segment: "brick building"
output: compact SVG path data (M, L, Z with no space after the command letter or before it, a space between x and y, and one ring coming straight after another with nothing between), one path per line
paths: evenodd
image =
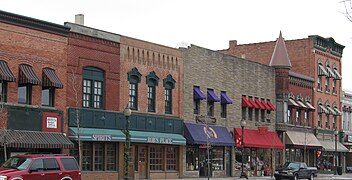
M120 99L119 110L123 111L127 104L132 110L132 116L130 117L132 134L131 154L130 175L136 179L173 179L182 177L183 167L184 162L182 158L184 151L185 140L183 136L182 104L183 76L183 60L181 52L177 49L172 48L124 36L121 36L121 46L120 57L121 61L120 76Z
M314 79L313 93L311 103L316 110L313 114L313 121L312 125L315 134L322 146L323 153L319 160L317 158L317 166L322 166L322 168L331 169L331 167L335 167L335 161L333 157L334 147L333 143L335 138L334 133L338 133L341 134L341 107L340 103L341 77L341 60L344 47L341 45L335 42L333 38L325 38L315 35L304 39L290 40L285 41L288 55L290 58L292 65L291 71ZM238 45L236 41L230 41L230 47L222 52L232 55L238 56L256 62L263 64L269 64L276 41ZM338 165L340 166L344 166L344 156L341 155L347 150L339 141L337 151L339 152ZM323 164L328 164L323 166Z
M276 119L273 113L275 110L275 73L274 68L264 65L203 48L193 45L182 49L184 57L184 66L183 115L185 123L185 136L187 143L183 159L185 159L184 170L184 177L216 177L239 176L241 172L241 140L242 136L241 125L241 119L246 122L244 129L244 163L250 176L259 176L263 173L262 170L267 174L274 169L275 156L271 158L276 149L283 149L283 144L275 132L275 123ZM211 159L208 166L207 158L208 154Z
M67 129L64 115L66 111L66 84L67 40L69 29L64 26L6 12L0 10L0 91L1 111L0 115L1 123L1 147L2 145L1 161L5 159L3 151L7 149L7 157L20 153L34 153L43 152L61 153L63 149L72 148L73 144L69 140L63 133Z
M350 91L344 90L342 93L342 101L341 99L342 105L342 128L344 133L343 136L339 137L341 138L344 145L350 150L346 155L346 171L351 172L352 170L352 155L351 151L352 143L352 98L352 92Z

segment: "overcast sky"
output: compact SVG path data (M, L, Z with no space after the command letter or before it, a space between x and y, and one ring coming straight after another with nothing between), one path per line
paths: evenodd
M59 0L55 1L49 0L0 0L0 6L1 10L63 25L64 22L74 22L75 14L85 14L85 26L136 38L172 47L176 47L181 41L214 50L227 49L229 40L237 40L239 44L243 44L270 41L275 41L281 30L286 40L306 38L310 35L319 35L323 37L333 37L336 42L345 46L342 61L342 88L352 91L352 23L343 16L344 7L340 0L216 0L101 0Z

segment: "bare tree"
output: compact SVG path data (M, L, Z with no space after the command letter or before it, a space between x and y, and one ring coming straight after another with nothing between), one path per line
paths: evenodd
M76 109L75 107L75 117L77 129L77 136L78 148L79 164L81 170L82 168L82 143L80 137L80 111L78 107L79 107L80 103L79 93L81 88L81 84L78 79L78 77L75 73L74 70L72 70L70 79L71 81L72 90L73 94L73 97L69 97L75 102Z
M340 2L344 4L344 8L346 10L342 13L348 18L348 20L352 22L352 0L343 0Z

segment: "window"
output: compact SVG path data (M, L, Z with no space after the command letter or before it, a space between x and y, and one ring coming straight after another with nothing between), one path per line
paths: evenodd
M232 104L232 100L228 97L225 91L221 91L221 98L220 103L221 101L220 105L221 103L221 116L222 118L226 118L227 116L227 104Z
M271 123L271 111L269 110L265 111L267 112L266 117L267 123Z
M93 108L102 109L103 107L103 95L104 91L103 87L104 79L104 73L102 70L92 67L87 67L83 69L83 104L82 106L86 108Z
M258 123L259 119L259 110L257 109L253 110L255 111L255 121L257 121Z
M332 91L335 95L337 93L336 86L336 79L333 79L332 82Z
M261 114L261 122L265 122L266 116L266 112L265 114L266 110L260 110Z
M186 146L186 170L191 171L195 170L199 170L199 148L194 146Z
M137 68L133 68L132 70L128 72L129 90L129 107L134 110L137 110L138 108L138 84L140 81L141 74L139 73Z
M321 128L321 123L322 125L321 121L322 123L322 114L320 113L318 113L318 127Z
M7 81L0 80L0 102L7 102Z
M154 100L156 100L155 93L156 89L155 86L148 86L148 112L155 112L155 105L156 101Z
M117 161L116 157L117 151L117 147L116 143L93 142L83 142L82 157L82 171L117 171ZM72 153L76 153L78 159L78 148Z
M329 85L329 78L326 78L325 81L325 90L326 92L330 92Z
M194 114L200 114L200 99L195 99L193 100L194 108Z
M164 82L165 94L165 114L172 114L172 91L175 87L175 85L176 81L173 79L172 75L169 74L163 81Z
M245 120L246 120L246 118L247 110L246 112L247 108L246 107L242 107L242 119Z
M58 163L56 159L54 158L46 158L44 159L43 160L43 167L45 167L45 169L43 170L48 171L55 171L60 170L59 164Z
M302 113L301 109L297 109L296 112L296 124L302 126L303 125L302 118L301 120Z
M212 170L224 170L224 147L212 147L211 151L212 159Z
M287 118L288 124L292 124L292 120L291 113L292 109L290 107L287 112Z
M77 163L75 159L73 158L61 158L61 161L63 165L65 170L79 170L78 164Z
M221 104L221 116L222 118L226 118L227 116L227 104Z
M176 147L167 147L166 150L166 170L178 170L177 168L178 163L177 158L178 158L177 156L177 152L178 148Z
M159 79L156 75L154 71L153 71L149 73L146 78L146 82L148 87L148 101L147 99L148 105L148 112L154 112L156 111L155 106L156 108L156 87L158 84Z
M248 108L248 120L251 121L253 120L253 109L252 108Z
M310 126L309 121L309 111L307 110L305 110L304 115L304 126Z
M43 88L42 91L42 105L45 106L49 106L53 107L54 105L55 89L53 88Z
M150 170L163 170L162 167L162 161L163 158L162 154L163 155L162 151L162 147L156 146L152 146L154 147L150 147Z
M207 101L207 114L208 116L212 116L213 118L214 114L214 101Z
M31 104L32 90L32 85L30 84L22 84L18 86L18 103L23 104Z
M336 124L337 116L333 116L333 129L336 129Z
M328 128L329 130L330 126L329 123L330 125L330 119L329 114L326 113L326 119L325 124L325 128Z
M322 83L321 85L322 81L322 77L320 76L318 76L318 82L317 80L318 86L318 90L322 90Z

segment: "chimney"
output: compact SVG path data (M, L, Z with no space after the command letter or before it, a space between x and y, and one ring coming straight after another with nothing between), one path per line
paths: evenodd
M75 23L80 25L84 25L84 15L82 14L76 14L75 17Z

